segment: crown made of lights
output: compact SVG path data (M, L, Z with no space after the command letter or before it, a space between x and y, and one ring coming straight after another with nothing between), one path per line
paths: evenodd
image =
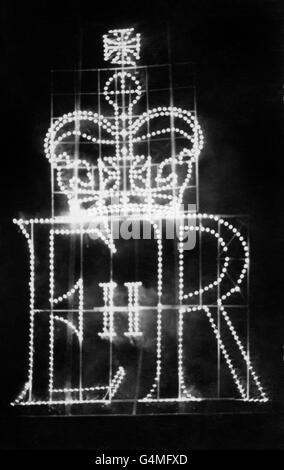
M140 57L140 34L135 34L133 28L111 30L103 36L104 48L104 59L117 66L104 85L103 94L108 105L113 108L111 118L106 118L102 114L81 110L66 114L54 121L45 138L45 153L55 171L59 190L67 196L70 207L82 211L96 211L104 207L110 212L122 210L136 212L152 211L162 207L170 207L182 202L184 191L190 180L193 166L203 146L203 135L194 113L178 107L170 106L151 108L141 114L133 112L138 102L146 92L139 79L139 71L136 67L136 62ZM146 155L137 154L136 146L144 142L150 148L149 142L153 139L161 139L168 138L172 144L177 136L183 139L185 146L177 152L166 157L158 164L153 163L150 152ZM75 142L87 141L96 145L97 162L90 162L79 152L75 152Z

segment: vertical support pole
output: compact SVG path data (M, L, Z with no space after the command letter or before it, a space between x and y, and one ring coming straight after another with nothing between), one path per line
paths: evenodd
M84 296L83 273L83 227L81 223L80 240L80 269L79 292L79 316L78 320L79 326L79 398L81 402L83 398L82 393L82 376L83 354L83 327L84 317L83 319L84 311Z
M198 148L198 132L196 124L197 122L197 113L196 94L196 90L194 86L194 108L195 120L194 137L195 157L194 159L195 163L195 177L196 197L196 210L198 214L200 210L200 205L199 184L199 158L197 150Z
M246 302L247 306L247 362L246 360L247 368L247 375L246 379L247 383L247 400L251 399L250 398L250 311L249 298L250 276L250 233L249 220L247 223L247 231L248 229L247 238L248 253L247 260L247 265L248 263L247 272L247 298Z
M161 364L161 356L162 350L161 346L162 330L162 286L163 264L163 259L162 236L161 228L162 226L160 218L159 221L160 228L156 222L153 223L153 227L155 232L155 237L157 238L158 256L158 262L157 285L157 296L158 300L157 307L157 346L156 367L156 381L157 399L161 398L160 397L160 386Z
M51 404L53 397L53 385L54 363L54 315L53 311L54 305L53 299L54 301L54 230L52 225L49 236L49 266L50 274L49 283L50 305L49 331L49 401Z
M203 299L202 278L202 226L203 228L202 221L202 217L200 213L198 213L199 223L199 304L202 308L203 303Z
M217 344L217 397L220 398L220 367L221 357L220 346L220 342L218 339ZM218 281L217 288L217 326L219 338L221 337L221 330L220 332L221 327L220 320L221 320L220 313L220 284ZM219 281L220 273L220 241L219 243L220 237L220 223L218 219L218 228L217 259L217 278Z
M173 78L171 58L171 45L170 30L168 25L167 33L168 51L168 59L169 63L168 68L169 79L170 101L171 112L170 115L170 124L171 146L171 163L173 178L172 186L173 206L175 208L177 200L176 197L176 183L177 185L176 176L176 157L175 134L175 123L173 111L174 102L173 83Z
M195 166L196 188L196 207L197 213L199 220L199 274L199 304L202 308L203 303L202 284L202 217L200 213L200 206L199 183L199 162L197 153L198 143L198 132L196 124L197 122L197 111L196 94L196 90L194 86L194 106L195 120L194 139L195 153L196 151L195 158Z
M122 188L122 195L123 193L123 186L121 189L121 170L122 170L123 173L123 169L124 159L122 163L122 168L121 168L120 161L120 151L121 151L120 147L119 116L118 108L117 95L118 88L117 79L117 70L115 67L114 71L115 77L116 77L114 82L115 84L115 101L114 110L115 132L115 147L116 159L118 163L117 166L117 178L118 190L119 192Z
M149 170L149 177L147 182L148 186L148 202L147 200L148 208L148 212L150 215L152 211L152 207L153 199L152 201L151 180L151 176L152 164ZM145 67L145 78L146 100L146 110L148 116L149 114L149 84L148 69L149 68ZM147 123L147 153L148 151L147 158L149 159L151 158L151 154L150 133L150 121L148 118Z
M184 320L183 315L183 311L182 304L183 306L184 286L184 245L183 241L184 237L184 217L179 227L179 235L178 248L179 258L178 262L179 268L179 276L178 274L179 281L179 285L178 289L179 293L178 297L179 305L178 316L178 347L178 399L181 400L182 398L184 382L183 371L183 334L184 326L183 322Z
M34 268L35 270L34 241L34 224L35 223L31 222L31 235L28 241L29 246L30 262L30 283L29 287L30 293L30 316L29 339L29 374L28 378L29 382L29 401L33 400L32 399L33 377L34 355L34 315L35 287L35 273Z
M112 384L113 366L112 364L113 360L113 344L112 339L110 336L109 343L109 388L109 401L113 400L112 399Z
M126 115L125 110L126 107L125 102L125 77L124 73L125 61L124 33L123 31L121 34L121 88L120 93L121 91L121 97L122 105L121 114L125 116ZM124 153L123 156L123 204L126 214L127 194L127 157L128 155ZM122 148L126 148L126 138L127 134L125 126L125 119L122 119L121 122L122 131L121 129L122 143ZM120 147L120 153L122 149Z
M50 120L51 136L51 151L52 155L50 168L51 174L51 213L52 221L54 218L54 207L55 203L54 198L55 197L54 192L54 171L55 171L53 162L54 148L54 139L53 122L54 102L53 80L53 70L51 73L51 110L50 108L51 116Z
M75 72L74 89L74 107L76 112L75 129L75 135L74 158L74 165L75 163L74 172L75 181L74 196L73 195L74 202L74 206L76 211L80 208L80 204L78 196L78 181L80 166L80 118L78 118L78 114L81 108L81 96L82 62L82 32L80 29L79 33L78 50L78 66Z
M98 167L99 175L99 182L98 180L99 186L99 190L100 194L103 189L103 176L101 164L102 151L101 148L101 125L98 125L99 149ZM101 113L101 90L100 75L100 71L99 69L97 73L98 87L97 93L98 95L98 120L100 119ZM94 173L94 168L92 165L92 184L94 188L95 186Z
M53 125L54 103L53 75L52 71L51 78L51 146L52 157L51 160L51 205L52 227L49 234L49 288L50 306L49 329L49 383L48 387L49 391L49 402L52 402L53 377L54 359L53 355L54 353L54 325L53 308L54 286L54 232L53 232L55 212L55 196L54 173L55 171L53 159L54 151L54 134Z

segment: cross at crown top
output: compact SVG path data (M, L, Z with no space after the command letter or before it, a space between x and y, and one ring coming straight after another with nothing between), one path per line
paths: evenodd
M138 33L134 34L134 28L129 28L125 29L116 29L108 31L108 34L103 36L104 46L104 60L109 61L113 64L126 65L135 65L137 60L139 60L140 56L140 34Z

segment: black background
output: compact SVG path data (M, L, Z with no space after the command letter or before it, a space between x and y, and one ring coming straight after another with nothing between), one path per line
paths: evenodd
M41 1L36 3L2 1L1 16L1 83L1 112L3 120L1 127L1 226L0 237L1 259L1 425L0 447L33 449L48 448L121 449L166 448L284 448L284 423L282 414L284 390L283 271L283 132L282 128L283 106L283 2L259 0L170 1L134 2L81 2L77 4ZM28 270L24 241L11 221L13 217L23 216L49 215L50 194L48 161L44 158L42 142L50 120L50 69L77 66L79 37L83 37L83 46L93 67L101 65L102 46L89 42L91 28L107 31L112 28L135 26L139 32L148 29L155 31L159 49L159 33L170 29L173 61L196 61L198 114L207 140L200 166L202 212L250 214L251 223L251 306L254 343L266 389L273 402L263 414L228 415L83 418L21 418L11 413L8 403L15 397L25 380L27 352Z

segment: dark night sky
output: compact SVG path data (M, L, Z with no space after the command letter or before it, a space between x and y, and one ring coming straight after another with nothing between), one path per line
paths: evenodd
M206 144L200 164L201 192L201 205L204 212L249 214L251 222L252 265L251 302L253 313L253 325L258 339L255 343L263 362L263 371L266 375L269 389L277 404L284 393L282 347L284 343L283 300L281 294L283 287L283 164L283 55L283 6L280 1L250 0L178 1L132 2L132 7L122 1L116 8L103 2L80 2L75 6L66 1L60 8L58 2L19 2L3 0L1 10L1 49L2 114L5 118L2 127L2 170L1 181L2 221L0 230L2 303L1 324L1 370L5 386L1 393L1 404L7 415L6 405L14 396L24 378L25 344L27 335L18 329L25 326L25 321L21 319L27 304L26 280L27 272L24 242L11 222L12 218L23 214L30 216L41 213L48 215L50 196L48 164L43 155L43 139L49 124L50 112L50 69L76 67L78 52L78 38L82 33L86 64L97 68L101 60L101 46L92 42L92 29L106 31L113 27L127 27L133 24L139 31L152 30L152 48L159 44L159 34L171 29L172 55L175 61L196 61L197 104L200 122L205 132ZM20 437L12 444L7 437L8 446L47 446L48 438L32 445L27 437ZM170 433L163 428L164 424L156 420L154 427L162 426L161 447ZM172 423L174 433L187 422L183 419ZM137 424L140 434L145 436L146 420ZM105 430L105 439L111 441L111 433ZM184 447L191 443L184 438ZM37 428L33 425L34 436Z

